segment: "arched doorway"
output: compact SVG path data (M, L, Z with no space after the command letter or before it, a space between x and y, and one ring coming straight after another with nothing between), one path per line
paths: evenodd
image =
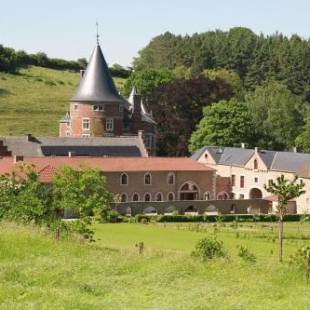
M188 181L182 185L179 192L180 200L198 200L199 196L199 190L197 185L190 181Z
M256 188L252 188L250 191L249 196L250 199L258 199L263 197L262 191L260 189Z
M144 214L148 214L150 215L155 214L156 216L157 212L157 211L154 207L150 206L145 209L143 211Z
M194 215L198 214L198 210L193 206L190 206L186 208L184 212L185 216L186 214L190 215Z

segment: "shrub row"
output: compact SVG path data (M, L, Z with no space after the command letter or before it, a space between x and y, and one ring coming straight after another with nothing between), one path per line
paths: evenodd
M279 218L274 214L261 214L257 215L245 214L237 215L233 214L221 215L153 215L149 215L139 214L135 216L136 222L187 222L231 222L235 221L240 222L276 222ZM284 221L290 222L304 220L310 220L310 215L296 214L288 214L284 216Z

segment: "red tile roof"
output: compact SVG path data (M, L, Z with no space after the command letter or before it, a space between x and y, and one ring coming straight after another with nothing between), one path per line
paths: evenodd
M76 168L80 167L80 165L85 165L92 168L97 168L105 172L133 172L156 171L212 171L215 170L189 158L173 158L153 157L145 158L141 157L137 158L130 157L126 158L122 157L118 158L88 157L34 157L24 158L24 160L14 164L13 158L6 158L0 159L0 176L6 173L10 173L14 170L17 170L18 166L24 163L33 163L40 175L41 182L49 182L53 176L56 170L64 166L70 166Z

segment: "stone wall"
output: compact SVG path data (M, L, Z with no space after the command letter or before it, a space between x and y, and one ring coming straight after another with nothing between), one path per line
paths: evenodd
M116 203L111 204L112 209L117 210L121 215L125 215L131 213L132 216L144 213L155 213L159 214L170 213L176 211L180 214L183 214L187 212L198 212L198 214L213 214L217 213L224 214L267 214L270 208L270 204L267 200L261 199L248 199L244 200L215 200L175 201L168 201L158 202L154 201L150 202L138 202Z

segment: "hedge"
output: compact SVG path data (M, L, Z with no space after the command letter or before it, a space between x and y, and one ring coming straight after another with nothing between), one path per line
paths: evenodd
M259 214L255 215L249 214L242 214L234 215L236 214L214 215L153 215L149 215L139 214L135 216L135 222L231 222L235 221L240 222L274 222L278 221L277 215L273 214ZM288 214L284 216L284 221L289 222L304 220L309 221L310 219L310 214L309 216L301 214Z

